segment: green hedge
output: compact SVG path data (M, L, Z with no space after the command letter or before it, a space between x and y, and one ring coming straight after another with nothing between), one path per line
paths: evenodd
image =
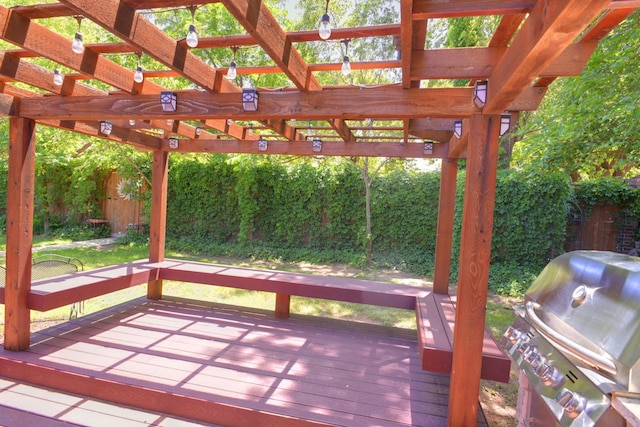
M271 156L230 156L219 154L206 157L172 156L170 160L167 219L167 247L197 253L312 262L344 262L364 266L365 242L365 216L364 183L361 170L351 162L286 162ZM640 217L640 190L629 187L624 181L613 179L587 181L574 185L562 174L538 176L512 170L498 171L492 247L491 287L499 293L519 294L531 281L533 272L537 272L552 258L562 252L569 211L576 205L586 212L596 205L607 204L618 206L633 217ZM372 233L375 265L397 268L427 276L433 275L440 180L439 172L418 173L396 170L373 179L371 195L372 209ZM41 224L51 203L69 204L68 212L78 215L89 215L98 203L101 176L106 176L107 169L97 174L89 174L74 161L41 165L37 172L35 225ZM458 174L452 258L452 283L456 280L465 180L464 170ZM3 167L0 201L6 206L6 162ZM69 179L48 178L52 169ZM78 170L92 179L78 179ZM65 219L50 218L63 224ZM147 191L147 206L151 195Z
M233 244L284 250L330 250L363 251L365 227L364 186L361 171L353 164L345 162L328 166L313 166L307 163L296 163L286 166L270 157L246 156L232 159L219 154L204 163L192 160L175 161L170 164L167 230L170 239L198 241L203 245ZM562 251L569 203L573 196L573 188L563 175L533 176L514 171L500 171L498 175L493 240L492 261L540 266ZM421 263L432 264L437 226L440 177L438 172L412 173L404 171L397 171L375 178L372 188L372 217L374 250L378 258L416 268L423 274L431 270L415 266ZM454 260L458 253L464 190L464 171L458 175L458 198L456 206Z

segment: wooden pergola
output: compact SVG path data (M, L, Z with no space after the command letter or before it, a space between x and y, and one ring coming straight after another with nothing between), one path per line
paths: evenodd
M356 28L333 28L329 41L353 40L362 37L381 37L396 45L399 60L351 62L352 69L398 69L402 79L392 86L321 86L317 74L341 69L341 64L309 64L297 50L299 43L323 43L315 29L287 33L261 0L162 0L61 0L55 3L7 8L0 5L0 33L3 40L16 47L0 52L0 114L10 117L9 187L7 213L7 264L5 302L5 349L20 351L30 347L28 294L31 286L31 257L36 125L50 126L106 139L153 152L152 203L149 262L164 261L168 158L174 152L316 155L312 140L322 135L322 156L358 156L442 159L434 292L448 294L457 165L460 158L467 161L465 192L449 408L449 425L474 425L477 414L501 115L536 110L550 84L558 77L578 75L601 40L640 5L639 0L454 0L399 0L400 19L398 23ZM145 11L170 7L206 7L210 3L222 3L245 30L246 34L200 35L198 47L191 49L184 39L174 39L146 18ZM254 87L258 95L257 109L242 107L243 89L225 77L228 68L213 68L196 55L198 49L227 49L240 46L259 46L273 62L269 66L238 68L239 75L283 73L291 84L278 88ZM487 47L425 50L427 27L431 19L499 15L500 21ZM82 54L72 53L72 41L37 22L43 19L70 19L80 16L97 24L121 41L93 44L88 39ZM134 82L134 70L120 66L108 57L113 53L148 55L166 68L146 73L143 83ZM33 57L44 57L75 73L66 73L60 86L53 83L54 71L33 64ZM192 82L194 89L171 91L153 81L157 78L182 78ZM426 80L470 79L468 87L424 88ZM162 298L162 279L148 282L148 299ZM487 82L486 99L474 103L475 83ZM175 111L165 111L161 103L161 94L177 97ZM101 121L113 125L109 135L101 131ZM310 132L306 121L326 123ZM90 80L101 82L111 90L98 89ZM460 135L454 134L454 122L462 122ZM361 121L370 118L363 137ZM259 137L268 143L266 150L258 144Z

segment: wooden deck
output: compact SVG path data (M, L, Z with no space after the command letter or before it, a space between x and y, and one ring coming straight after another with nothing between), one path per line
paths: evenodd
M311 425L352 426L446 426L448 413L449 375L422 371L415 331L313 317L293 315L288 319L276 319L272 312L176 299L157 301L138 299L122 305L47 329L33 335L31 349L21 352L0 351L0 375L7 380L53 388L62 392L106 401L113 404L134 406L143 412L191 420L196 423L241 426L281 427ZM97 417L88 416L80 422L65 418L75 407L42 415L54 422L73 422L89 426ZM477 424L486 425L480 412ZM4 407L8 411L25 409ZM35 405L32 412L42 405Z

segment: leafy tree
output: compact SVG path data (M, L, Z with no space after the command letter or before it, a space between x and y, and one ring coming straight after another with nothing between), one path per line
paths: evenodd
M522 143L517 145L514 154L520 167L527 167L543 172L561 170L576 180L603 177L627 178L637 175L640 158L640 88L638 82L638 70L640 54L640 13L635 12L608 36L602 41L581 75L554 83L540 108L521 128Z

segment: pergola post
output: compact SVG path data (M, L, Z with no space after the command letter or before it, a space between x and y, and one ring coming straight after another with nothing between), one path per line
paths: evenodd
M435 293L442 294L448 294L452 246L453 229L455 212L457 168L458 160L453 158L446 158L442 160L438 215L435 257L435 265L433 287Z
M475 425L477 421L483 341L485 321L495 197L497 164L499 143L499 115L488 115L474 114L471 119L471 123L467 153L467 168L462 225L461 243L455 324L455 331L453 339L453 359L449 400L449 415L448 422L450 426L462 426Z
M6 255L5 304L5 326L4 349L18 351L28 349L30 345L30 311L27 305L27 298L31 284L32 242L35 164L35 121L18 118L10 118L8 184L7 194Z
M152 196L150 228L149 262L160 262L164 260L166 233L167 187L168 189L168 160L169 154L167 151L155 150L153 154L152 177ZM147 298L157 300L162 298L162 280L153 280L148 283L147 294Z

